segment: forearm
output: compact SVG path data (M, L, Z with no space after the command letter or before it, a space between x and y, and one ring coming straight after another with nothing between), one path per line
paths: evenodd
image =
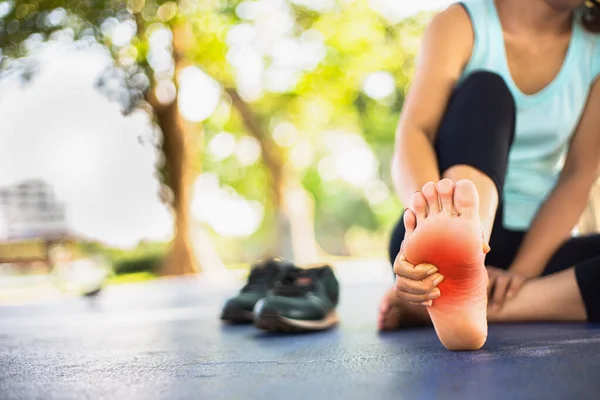
M561 179L555 188L539 211L532 224L511 267L512 271L528 277L535 277L541 275L546 265L551 257L563 242L569 238L574 227L578 221L588 201L590 186L586 179L578 179L575 176Z
M433 146L424 132L417 130L410 132L403 132L399 134L396 150L392 163L392 176L397 194L402 202L405 206L409 204L411 196L418 191L428 182L436 182L440 180L440 177L437 160Z

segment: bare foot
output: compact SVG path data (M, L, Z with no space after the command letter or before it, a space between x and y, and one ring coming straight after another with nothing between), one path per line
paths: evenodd
M486 318L488 277L484 264L485 253L490 249L483 243L481 224L478 214L479 201L476 189L472 182L467 180L458 181L455 186L450 180L445 179L436 184L430 182L423 187L422 192L413 196L411 208L416 216L416 227L408 225L404 246L406 258L411 264L431 264L436 266L445 279L437 286L441 292L441 297L433 301L433 305L427 309L440 340L445 347L451 350L476 350L482 347L487 337L487 322Z
M401 300L394 294L393 289L389 289L384 295L380 303L378 321L378 329L381 331L388 331L412 327L430 325L431 321L428 314L424 308L411 305Z

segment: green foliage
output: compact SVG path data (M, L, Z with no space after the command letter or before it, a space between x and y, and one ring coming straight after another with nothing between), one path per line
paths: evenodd
M375 232L389 229L399 218L401 206L393 194L389 168L393 152L395 130L409 80L412 75L420 37L432 14L424 13L394 25L370 8L367 1L358 0L324 13L320 13L294 5L291 10L295 24L291 38L300 42L308 35L321 36L325 52L323 59L315 66L301 72L295 85L288 90L277 92L267 90L250 105L269 138L278 122L287 120L297 128L299 140L307 140L314 154L309 165L298 168L290 163L291 148L280 147L279 152L316 200L315 228L321 245L332 252L344 251L344 235L352 226ZM324 179L318 167L320 162L331 154L326 141L326 132L339 129L361 135L379 162L377 178L387 184L390 194L388 199L371 205L362 191L339 179ZM203 163L204 170L214 172L220 177L222 183L232 187L248 198L259 200L270 210L265 186L267 174L261 171L265 165L244 167L232 157L223 161L215 161L208 152ZM384 99L372 99L363 89L364 81L370 74L382 71L390 74L396 86L392 93ZM239 115L234 110L224 124L220 117L209 120L205 127L208 141L221 130L234 132L237 138L246 133ZM232 13L234 8L204 10L213 16L213 20L225 25L214 25L214 32L230 32L241 25L258 27L259 22L252 20L236 21L234 14L218 18L213 15ZM224 42L217 46L219 52L215 58L199 57L195 59L205 71L236 70L227 62L226 51L232 51L231 45ZM194 26L200 26L207 16L194 14L189 17ZM275 64L271 54L263 54L262 59L266 69ZM232 85L230 80L224 80L212 75L226 85ZM267 216L264 227L272 220ZM264 234L261 229L255 236Z
M85 255L91 256L96 255L101 256L109 262L112 266L113 272L118 275L143 272L156 273L168 250L168 244L161 242L141 242L135 249L129 250L114 248L109 247L97 242L86 242L78 244L79 252Z
M253 0L182 0L175 2L147 0L11 0L11 12L0 18L0 45L5 59L24 56L27 52L26 41L36 33L45 40L58 31L66 32L76 40L89 37L103 44L110 51L122 72L121 85L130 89L129 95L124 97L125 110L140 105L141 93L148 88L146 83L162 75L151 68L149 35L158 28L185 29L186 53L177 55L198 66L223 86L241 91L239 74L250 69L249 64L234 62L241 49L232 38L233 33L248 41L256 34L253 48L265 72L257 79L264 84L272 83L274 77L267 72L278 69L276 50L285 52L286 47L307 45L323 53L318 60L297 70L295 82L286 88L275 90L266 86L261 94L248 102L266 140L273 142L273 132L281 121L292 123L298 134L292 146L275 145L287 171L291 171L316 200L316 231L322 246L333 252L345 252L344 236L353 226L371 232L387 231L400 215L401 206L393 195L389 167L393 151L394 133L409 81L413 71L420 37L431 15L426 12L393 25L370 7L367 0L340 1L334 9L322 13L282 0L287 11L281 16L269 17L244 16L243 8L258 3ZM218 175L222 186L229 186L248 199L260 202L266 212L262 228L242 244L224 237L216 244L220 248L242 252L255 251L259 254L277 213L270 194L269 170L265 163L243 164L233 155L222 160L207 151L202 156L202 170ZM332 157L333 150L328 132L340 130L361 137L378 161L377 174L372 179L386 183L389 193L388 198L374 202L367 198L365 188L350 184L339 177L325 178L319 165ZM229 96L223 96L221 104L204 125L206 143L223 131L231 132L237 141L250 134L241 114L231 107ZM134 21L137 25L135 36L128 45L116 43L99 27L111 18L121 21ZM371 98L365 89L365 82L374 73L384 73L391 77L395 87L389 94L380 98ZM300 166L294 160L293 151L303 143L308 145L311 159ZM127 260L123 269L145 268L154 265L149 257L138 263ZM278 37L274 26L290 16L292 28ZM60 8L67 11L56 25L48 15ZM339 136L339 146L344 145L344 136ZM273 37L264 36L271 28ZM140 76L140 69L144 70L145 80ZM115 262L119 257L113 254L110 258Z
M118 275L113 276L108 279L107 283L112 285L115 284L124 284L144 282L156 279L158 277L154 273L148 272L139 272L135 273Z
M147 256L133 258L129 259L122 259L116 262L113 266L113 270L116 275L130 274L135 273L145 272L156 273L164 257L157 255L145 255Z

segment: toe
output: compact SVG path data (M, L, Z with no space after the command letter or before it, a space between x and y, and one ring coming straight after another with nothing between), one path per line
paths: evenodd
M411 201L411 205L410 207L416 217L418 226L419 222L426 218L427 214L427 203L425 198L421 192L418 192L412 195Z
M479 202L477 191L473 183L469 180L461 180L456 182L453 197L454 205L460 216L463 216L469 218L474 218L478 216Z
M454 183L449 179L444 179L440 181L436 184L437 190L440 200L442 212L449 213L453 213L453 197Z
M439 204L438 192L437 191L436 186L433 182L429 182L422 187L422 192L427 202L427 208L429 214L438 213L440 209Z
M417 223L417 219L414 212L410 209L406 209L404 213L404 217L403 217L405 228L406 234L410 234L415 228Z

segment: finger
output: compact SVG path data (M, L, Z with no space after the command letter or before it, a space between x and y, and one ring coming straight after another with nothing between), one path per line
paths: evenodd
M402 291L397 287L394 287L394 293L396 296L398 298L405 301L416 304L421 304L425 302L429 302L430 300L434 300L440 297L441 295L439 288L434 289L433 291L427 294L413 294Z
M508 288L506 297L511 298L518 293L518 292L522 287L526 281L527 280L523 277L519 275L514 275L511 280L510 284Z
M415 280L399 276L396 277L396 287L400 290L404 292L418 295L427 294L431 292L445 278L441 274L437 273L423 280Z
M397 258L394 267L394 273L398 276L400 276L414 280L420 281L436 273L438 270L436 267L430 264L424 264L414 265L410 263L401 255L401 256Z
M492 304L496 310L500 310L502 308L506 295L507 290L510 283L510 278L505 275L497 277L494 287Z
M386 299L386 301L384 301L379 304L379 313L381 314L385 314L390 308L390 301Z
M496 273L492 273L488 275L489 281L487 289L487 293L489 299L496 281L498 275L494 274Z
M500 273L504 273L504 270L491 266L486 266L486 268L488 275L497 275Z

